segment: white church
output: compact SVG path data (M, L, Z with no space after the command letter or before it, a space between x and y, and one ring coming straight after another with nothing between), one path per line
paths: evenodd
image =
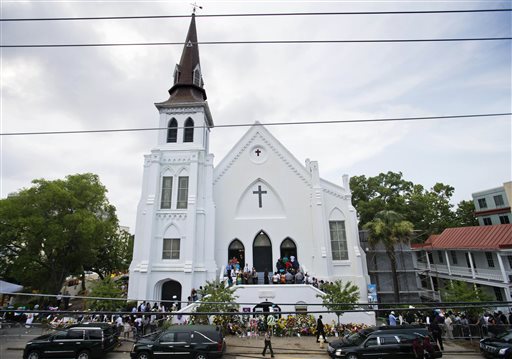
M186 301L192 288L198 288L206 282L221 278L229 259L236 257L243 267L245 263L255 267L259 273L276 271L276 261L285 256L295 256L304 272L317 279L350 281L360 288L361 302L367 302L367 286L369 282L365 254L359 242L356 212L352 205L348 175L343 176L342 186L320 179L318 162L307 160L303 165L261 124L255 123L231 149L218 165L214 166L214 155L209 152L209 139L214 123L206 98L200 64L195 19L193 14L180 62L174 70L174 83L169 91L170 97L164 102L155 104L159 112L159 127L168 129L159 133L156 145L145 157L142 190L137 212L133 258L130 268L129 299L155 302L177 300ZM244 285L236 291L240 302L253 303L268 301L276 303L322 303L316 296L321 291L309 285L266 285L261 282L257 285ZM372 313L352 313L345 320L370 324L374 321ZM325 309L321 307L310 307L311 311Z

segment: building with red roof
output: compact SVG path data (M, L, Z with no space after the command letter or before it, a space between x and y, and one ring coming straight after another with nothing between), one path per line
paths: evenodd
M495 297L497 301L511 301L512 263L512 224L499 224L482 226L450 228L444 230L440 235L431 235L425 243L411 245L412 249L416 252L416 262L415 266L417 270L421 287L433 294L430 299L440 299L439 290L452 280L464 281L477 285L484 291Z

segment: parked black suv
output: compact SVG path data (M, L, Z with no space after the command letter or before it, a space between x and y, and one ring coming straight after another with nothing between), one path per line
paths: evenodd
M430 354L430 358L438 358L442 357L442 353L437 346L429 336L426 328L418 326L400 326L392 327L391 326L378 328L372 327L356 336L350 336L344 340L334 342L329 344L328 349L329 355L333 358L359 359L364 358L416 358L413 349L413 341L416 337L421 341L428 336L434 352Z
M485 338L480 341L480 350L483 355L487 358L495 358L512 359L512 330L508 330L492 338Z
M37 337L27 343L24 350L23 359L56 358L70 358L87 359L99 357L115 348L118 344L118 338L114 327L107 323L84 323L74 325L52 333Z
M190 358L197 359L220 358L226 350L226 345L221 331L219 327L208 325L176 325L167 330L144 337L137 341L134 345L130 354L132 359L169 358Z
M341 357L335 353L342 348L361 345L366 339L369 335L377 331L384 331L396 333L418 333L424 336L428 335L428 331L425 326L415 325L404 325L400 326L374 326L365 328L357 332L339 339L330 341L328 348L328 353L332 358Z

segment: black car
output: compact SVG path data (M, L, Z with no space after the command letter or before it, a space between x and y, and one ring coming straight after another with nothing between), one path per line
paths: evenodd
M334 355L330 354L333 358L360 359L364 358L397 359L413 359L416 357L413 351L413 341L416 339L422 342L425 337L424 335L410 331L394 332L391 330L378 330L370 334L364 342L359 345L343 347L334 351ZM429 354L429 358L442 358L442 353L430 337L428 337L433 351Z
M492 338L485 338L480 341L480 350L483 355L487 358L497 358L512 359L512 330L508 330Z
M384 331L388 333L416 333L420 334L424 336L428 335L428 331L425 326L415 325L405 325L401 326L382 326L378 327L376 326L365 328L357 332L352 334L330 342L328 346L328 354L333 358L341 357L336 353L340 353L339 349L347 347L357 346L363 343L367 339L369 335L377 331Z
M219 327L208 325L176 325L164 331L146 336L137 341L134 345L130 354L132 359L169 358L177 359L182 358L204 359L211 358L220 358L226 350L225 340Z
M118 344L118 337L114 327L107 323L85 323L71 326L67 328L48 334L34 338L26 344L23 355L23 359L56 358L70 358L87 359L99 357L115 348Z

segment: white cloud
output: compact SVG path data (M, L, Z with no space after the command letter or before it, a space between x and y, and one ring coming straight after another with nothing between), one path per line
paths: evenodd
M206 45L200 46L201 61L210 107L216 124L226 124L313 121L511 111L511 66L510 43L476 43ZM54 130L153 127L158 124L158 114L152 103L165 100L172 80L172 72L181 55L182 46L44 49L2 49L2 104L1 121L2 131ZM469 198L471 192L497 186L511 178L511 136L510 119L494 119L268 127L270 131L302 162L307 158L319 161L321 175L338 183L343 173L374 175L387 170L402 171L409 179L428 186L440 180L454 186L458 197ZM28 185L33 178L61 178L72 173L91 171L99 174L119 212L120 222L133 228L140 191L143 157L156 143L156 132L87 135L6 137L1 138L1 196ZM199 40L328 39L413 38L504 35L510 34L510 17L505 14L450 14L452 15L197 18ZM79 22L1 23L4 43L62 43L184 41L190 19ZM189 1L163 2L2 3L4 17L92 16L158 14L185 14L190 12ZM387 10L456 8L452 3L334 2L245 2L216 1L205 4L204 13ZM214 128L211 133L211 148L217 164L247 128ZM488 6L483 3L472 3L472 7Z

